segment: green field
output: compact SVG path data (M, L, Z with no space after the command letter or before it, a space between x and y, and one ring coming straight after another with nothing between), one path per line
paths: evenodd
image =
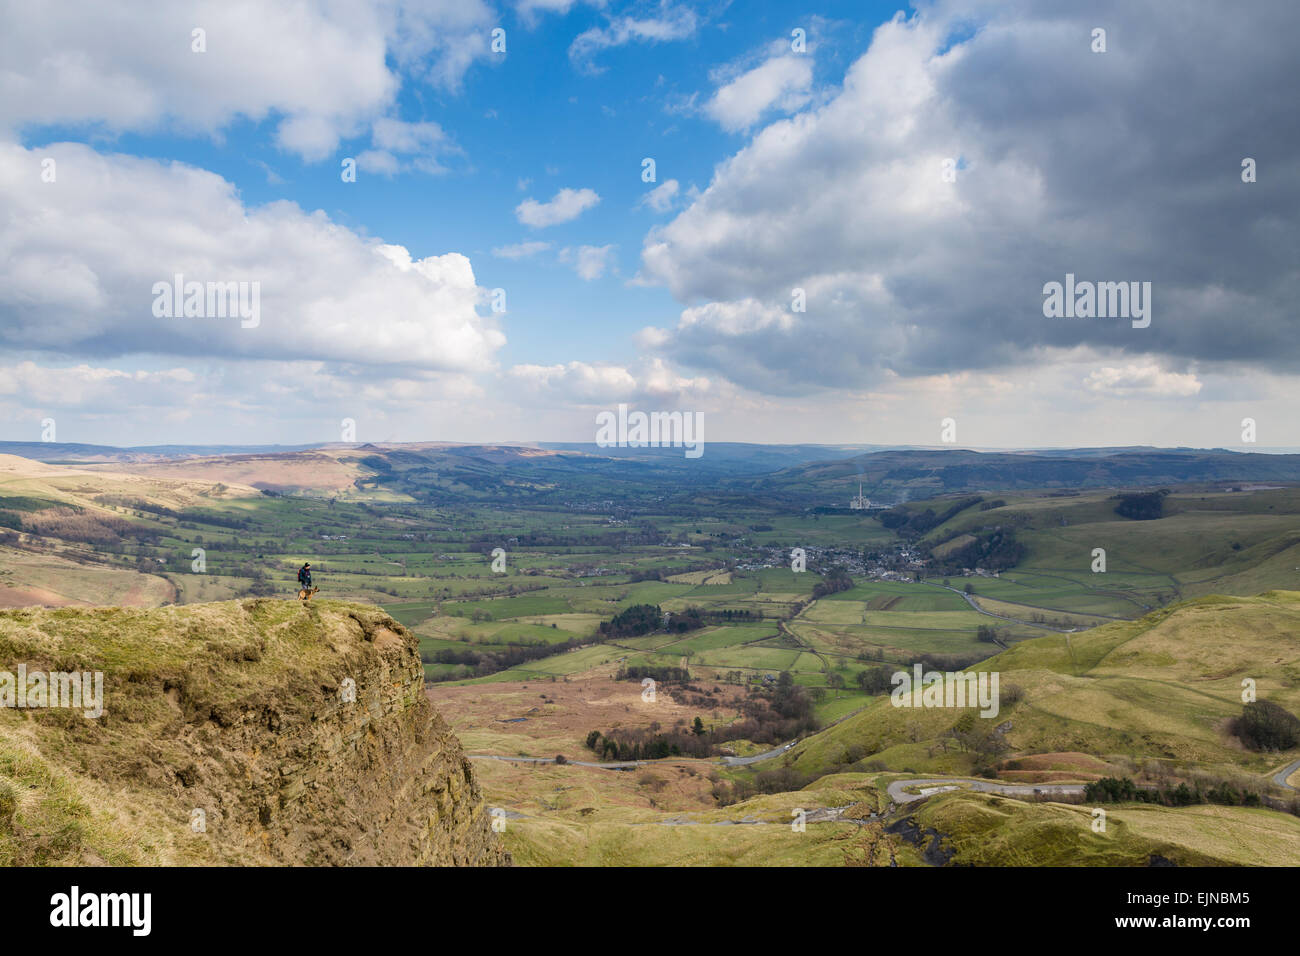
M700 485L640 498L593 479L607 497L533 506L494 499L486 484L479 500L283 496L209 497L160 484L139 507L120 503L118 478L11 481L0 506L11 525L59 508L119 524L106 544L48 535L38 547L0 546L0 587L78 591L87 602L181 604L249 595L292 600L297 566L310 559L324 598L379 606L417 635L428 681L449 686L610 683L623 667L686 668L695 694L720 685L752 698L784 675L810 702L814 720L790 751L749 769L707 764L718 785L787 786L782 799L806 786L832 800L831 778L856 780L848 802L875 802L878 774L1015 775L1010 762L1049 754L1084 755L1126 775L1241 780L1282 798L1265 780L1297 752L1263 754L1242 748L1228 729L1241 711L1242 680L1252 679L1261 698L1300 713L1300 489L1174 488L1159 520L1129 520L1115 512L1115 490L1020 491L911 500L900 511L959 509L947 520L916 534L888 529L879 515L822 514L757 495L724 500ZM982 863L1064 860L1047 842L1058 838L1089 862L1131 863L1152 854L1192 861L1244 862L1235 845L1254 826L1285 849L1295 836L1273 811L1242 807L1120 808L1111 842L1076 839L1077 810L964 792L927 801L919 814L948 836L959 860ZM524 861L839 862L888 850L906 866L923 862L913 850L859 825L827 824L803 844L773 835L769 859L760 852L765 827L665 826L653 784L643 784L633 813L613 810L595 820L541 809L509 839ZM996 670L1014 694L998 717L1000 740L971 739L950 710L894 708L886 692L864 692L881 667L896 672L924 659L944 669ZM952 557L1008 532L1015 540L1010 559L954 567ZM658 608L650 632L610 636L600 628L637 604ZM565 731L578 753L588 731L618 723L599 710ZM759 736L733 742L737 754L758 754L779 743ZM698 612L697 626L679 632L664 623L663 614ZM700 704L722 724L740 719L741 708ZM737 804L764 814L775 807L764 793ZM806 549L807 571L791 570L790 550ZM713 814L712 784L693 796ZM206 553L206 570L190 569L195 548ZM507 554L504 573L492 568L495 547ZM1233 838L1197 837L1217 824ZM469 473L455 486L480 493ZM1105 551L1105 571L1094 570L1097 549ZM515 800L504 782L496 797Z

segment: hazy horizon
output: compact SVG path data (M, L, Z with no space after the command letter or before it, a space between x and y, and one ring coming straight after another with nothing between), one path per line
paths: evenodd
M454 441L437 438L404 440L381 440L346 442L328 440L288 443L219 442L215 441L159 442L125 445L78 441L32 442L0 440L0 449L12 445L85 446L129 451L158 448L277 448L289 451L325 447L362 447L366 446L440 444L469 447L486 446L544 447L549 446L586 445L595 449L595 454L608 453L625 455L630 452L656 452L667 454L675 450L668 448L601 448L591 441L545 439ZM914 445L847 442L752 442L723 440L705 442L705 449L709 444L782 448L805 447L835 449L862 449L864 453L898 450L915 451L967 451L985 453L1102 451L1120 451L1138 449L1156 451L1221 452L1236 454L1300 454L1300 448L1290 446L1234 448L1220 446L1096 445L979 446L959 444L937 445Z

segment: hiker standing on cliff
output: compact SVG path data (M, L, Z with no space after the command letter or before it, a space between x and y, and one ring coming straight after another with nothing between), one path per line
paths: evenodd
M298 572L298 580L303 589L310 589L312 585L311 572L311 566L308 561Z

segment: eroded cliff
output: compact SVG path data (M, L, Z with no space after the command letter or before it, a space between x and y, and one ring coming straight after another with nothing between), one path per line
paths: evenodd
M414 636L380 610L360 605L261 599L143 610L120 608L19 609L0 612L0 675L37 674L103 674L102 716L86 717L89 707L17 707L17 700L0 710L0 864L82 863L136 864L497 865L510 862L491 830L487 809L459 743L423 693L423 672Z

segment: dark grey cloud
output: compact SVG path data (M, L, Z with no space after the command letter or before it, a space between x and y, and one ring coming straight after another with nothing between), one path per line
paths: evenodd
M1300 32L1300 4L1281 0L1240 6L1196 0L1173 3L1002 3L927 3L912 18L883 25L827 105L771 125L717 169L710 187L672 222L648 235L643 252L642 278L664 283L684 305L725 304L712 318L687 310L691 320L652 338L667 357L725 373L742 384L773 393L871 385L887 372L918 375L1046 361L1045 350L1077 346L1155 358L1180 367L1190 361L1253 363L1276 370L1295 370L1300 349L1294 326L1300 240L1300 141L1294 101L1300 70L1292 45ZM1042 313L1043 285L1069 273L1081 280L1152 282L1153 322L1142 330L1121 319L1047 319ZM794 287L808 291L807 312L789 311ZM1256 159L1258 182L1242 183L1242 158ZM956 183L943 182L942 163L959 159ZM1091 33L1105 28L1107 52L1093 53ZM786 314L786 323L759 320L773 311ZM949 47L954 31L970 37Z

